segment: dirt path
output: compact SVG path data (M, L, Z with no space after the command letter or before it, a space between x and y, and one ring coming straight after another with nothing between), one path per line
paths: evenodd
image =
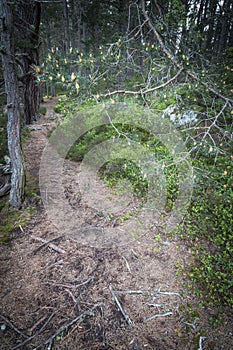
M121 350L161 350L180 349L232 349L230 318L224 315L225 327L212 329L207 319L217 311L200 307L198 300L191 297L186 290L181 276L177 275L176 262L180 261L184 266L191 255L189 250L177 239L172 240L161 235L158 240L146 238L139 241L132 240L126 245L110 245L93 247L79 240L79 236L60 232L48 217L39 197L34 196L26 202L37 209L24 229L17 229L17 235L8 246L1 246L1 274L0 349L34 349L105 350L110 349ZM82 237L104 230L110 235L125 234L132 224L130 220L116 223L89 205L91 198L80 197L80 184L77 179L78 164L66 161L64 167L63 182L65 196L72 212L79 218L83 225ZM46 136L49 128L54 127L59 116L53 112L54 102L46 102L47 114L39 122L31 127L31 136L24 146L28 175L38 184L41 155L47 141ZM96 190L111 200L113 195L100 180L96 180ZM201 335L208 337L199 343ZM82 176L88 175L83 169Z

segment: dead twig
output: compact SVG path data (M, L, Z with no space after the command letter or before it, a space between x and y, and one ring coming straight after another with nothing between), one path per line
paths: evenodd
M42 283L44 284L55 285L55 286L67 288L76 288L84 285L90 283L88 282L92 281L93 277L88 278L86 281L85 281L81 283L77 284L69 285L67 284L57 283L54 281L48 281Z
M199 341L199 345L198 350L203 350L202 347L202 341L206 339L206 337L202 336L200 336Z
M124 261L129 272L131 273L131 270L129 264L127 260L123 255L122 258Z
M48 263L45 267L41 268L44 269L44 268L47 269L51 268L58 265L62 264L64 261L65 260L61 259L60 260L53 263L49 265Z
M66 291L71 297L74 303L76 304L77 302L73 294L69 289L65 289Z
M42 332L50 321L55 314L55 312L53 313L49 316L47 320L39 330L38 332L37 332L33 335L27 338L26 340L12 348L12 350L14 350L18 349L22 347L26 344L28 343Z
M93 311L102 305L101 303L97 303L99 304L95 304L91 309L84 312L80 315L73 319L69 322L64 324L52 335L44 342L40 344L40 345L33 349L34 350L38 349L44 345L48 345L47 350L52 349L52 346L54 339L62 333L67 332L70 327L79 322L80 324L84 319L85 317L94 315L93 314Z
M30 237L33 238L33 239L43 243L45 245L47 245L52 249L59 253L64 254L66 253L65 250L62 249L56 245L52 243L48 243L51 241L48 241L40 237L38 237L32 234L30 234Z
M132 294L145 295L153 295L151 296L158 295L164 295L179 296L181 299L181 295L179 293L175 292L163 292L158 289L157 291L153 291L137 290L115 290L115 293L120 294L129 294L134 295Z
M130 318L126 313L120 303L118 299L115 294L115 290L114 292L112 288L110 284L109 288L113 298L119 309L128 325L130 325L130 327L133 323Z
M48 245L53 242L63 237L61 236L57 236L59 237L52 238L51 240L44 242L38 247L35 249L34 249L32 253L34 254L36 253L42 248L47 245Z
M0 315L0 318L10 326L13 330L24 338L27 338L27 336L22 332L16 328L10 320L6 317L2 315Z
M147 304L147 306L152 307L158 307L156 308L163 307L169 305L168 303L160 304L149 304L151 303Z
M186 322L184 322L184 324L193 328L194 329L196 329L196 325L192 323Z
M141 348L137 340L137 338L133 343L134 350L141 350Z
M44 316L38 320L29 330L28 328L28 332L31 336L34 331L38 326L40 324L48 317L46 316Z
M144 322L150 321L160 317L163 317L170 316L174 313L170 312L166 312L168 313L161 314L157 314L153 316L148 318L144 318Z

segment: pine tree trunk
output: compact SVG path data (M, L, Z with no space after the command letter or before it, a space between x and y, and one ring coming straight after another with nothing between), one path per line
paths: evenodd
M225 48L226 48L228 41L228 36L230 31L230 27L232 20L232 12L230 6L232 5L230 0L225 0L223 6L223 14L221 20L222 21L221 25L221 29L219 42L218 49L218 54L219 58L220 56Z
M216 1L214 1L210 3L210 7L209 11L210 11L209 15L208 24L209 25L207 37L205 45L205 49L210 50L214 49L213 48L213 43L215 28L215 21L216 15L217 5Z
M39 65L39 31L41 10L40 3L29 0L21 0L16 2L14 16L14 25L18 32L15 32L16 42L16 47L18 58L21 64L20 65L23 70L23 75L21 79L23 86L23 99L25 122L26 124L30 124L38 119L39 115L40 91L39 85L38 85L32 69L33 65Z
M11 5L5 0L1 0L0 5L2 24L2 34L1 39L2 49L1 53L2 55L2 62L5 85L5 88L7 96L8 128L8 146L12 169L10 197L10 205L17 208L21 207L24 189L24 168L23 157L20 142L20 112L18 88L18 84L15 59L14 40L14 32L13 19Z
M72 30L71 35L70 33L71 39L71 45L74 50L77 47L76 42L77 27L77 23L76 8L74 0L71 0L70 3L71 16Z
M64 26L64 37L65 35L64 42L64 52L67 54L69 54L70 44L70 37L69 20L69 14L68 9L67 0L63 0L63 8Z

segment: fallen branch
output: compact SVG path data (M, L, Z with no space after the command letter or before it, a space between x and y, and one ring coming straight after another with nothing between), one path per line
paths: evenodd
M166 312L168 313L161 314L157 314L151 317L147 318L144 319L144 322L150 321L160 317L163 317L170 316L174 313L170 312Z
M84 285L90 283L88 282L92 281L93 277L88 278L86 281L85 281L81 283L72 285L65 284L59 283L54 282L56 281L48 281L42 283L46 284L53 285L60 287L69 288L76 288Z
M101 303L97 303L99 304L95 304L91 309L84 312L80 315L75 318L69 322L64 324L51 336L43 343L42 343L33 350L39 349L43 345L48 345L47 350L52 348L52 346L54 339L62 333L65 332L67 332L70 327L75 324L79 322L80 324L84 319L84 318L88 316L92 316L94 310L102 305Z
M200 336L199 341L199 346L198 350L203 350L202 347L202 341L206 339L206 337Z
M109 288L113 298L119 309L128 325L130 325L130 327L133 323L130 318L126 313L120 303L118 299L115 294L115 290L114 292L112 288L110 284Z
M141 350L141 348L137 340L136 339L133 343L134 350Z
M26 344L28 343L42 332L50 321L54 315L56 313L52 313L48 318L47 320L39 330L38 332L37 332L33 335L27 338L26 340L12 348L12 350L14 350L18 349L22 347Z
M71 297L75 305L76 303L77 305L77 300L75 298L73 294L69 289L65 289L66 291Z
M17 329L9 319L2 315L0 315L0 318L10 326L13 330L24 338L28 338L27 337L24 333Z
M163 307L168 305L170 305L166 303L162 304L154 304L148 303L147 306L152 307L158 307L156 308Z
M49 247L57 252L62 254L66 253L65 251L56 245L52 243L49 243L51 242L44 239L40 238L42 237L38 237L32 234L30 234L30 237L40 242L44 243L44 244L49 246Z
M122 258L124 261L129 272L131 273L131 270L129 264L127 260L123 255Z
M47 245L48 245L53 242L63 237L61 236L53 238L51 240L44 242L38 247L34 250L33 249L33 254L37 253L41 248Z
M120 294L129 294L134 295L132 294L145 295L159 295L157 294L168 295L179 296L181 299L181 295L179 293L175 292L163 292L158 289L157 291L153 291L137 290L125 290L119 291L121 290L116 290L115 293Z
M196 329L196 325L192 323L186 322L184 322L184 324L193 328L194 329Z

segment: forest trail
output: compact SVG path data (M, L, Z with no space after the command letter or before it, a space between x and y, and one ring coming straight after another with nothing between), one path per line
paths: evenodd
M80 235L59 231L48 216L39 196L39 172L41 156L47 141L48 130L54 127L61 117L53 111L56 100L44 102L48 112L39 122L31 126L31 135L24 146L28 178L35 182L38 193L27 200L27 205L35 208L31 218L25 227L18 226L10 245L1 246L1 310L0 323L6 325L6 330L0 332L0 350L22 349L117 350L169 350L173 349L186 350L198 349L201 335L208 333L208 349L220 349L219 342L227 349L231 348L226 336L207 330L207 315L204 309L197 310L199 303L183 291L184 286L182 276L176 274L178 260L185 266L192 254L178 239L168 239L163 235L150 237L146 236L140 240L131 240L125 244L111 244L118 235L125 235L134 223L130 220L119 220L135 203L128 204L114 220L88 205L92 198L83 198L80 194L80 183L76 173L81 171L78 164L67 160L64 164L63 182L65 197L72 213L77 216L82 228ZM95 180L95 190L100 192L98 198L104 198L115 203L116 197L100 180ZM92 246L91 241L94 236L104 230L111 239L104 245ZM82 169L82 177L89 176L88 169ZM218 341L214 343L217 335Z

